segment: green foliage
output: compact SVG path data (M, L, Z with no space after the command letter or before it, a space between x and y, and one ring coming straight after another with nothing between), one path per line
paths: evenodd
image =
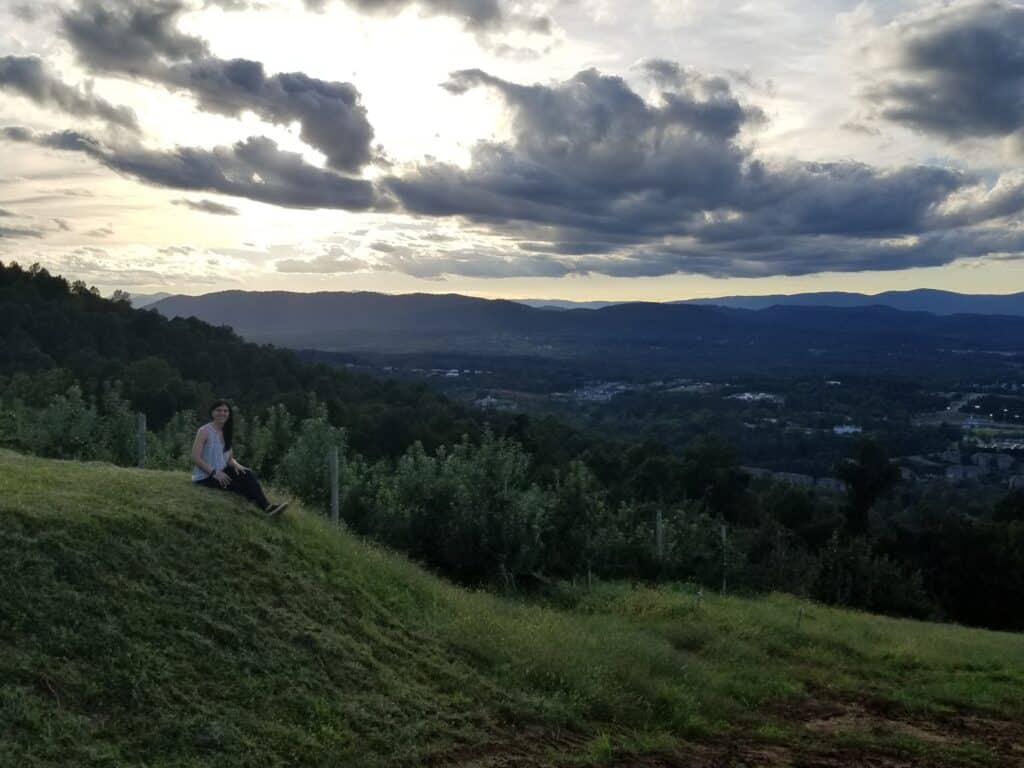
M414 557L423 558L464 583L496 582L510 589L518 575L534 572L543 566L545 532L550 523L551 495L528 481L529 458L515 442L494 436L488 429L477 443L465 438L449 451L441 449L431 457L417 444L399 460L392 475L383 479L373 528L381 539L408 550Z
M856 442L852 457L838 464L835 473L838 478L846 483L849 497L849 510L847 520L847 528L852 535L865 535L868 530L868 514L874 503L892 488L899 479L899 469L889 462L888 456L883 447L876 441L866 438L861 438Z
M313 405L313 411L315 415L302 421L292 439L291 445L281 459L275 478L283 486L315 508L327 511L330 503L330 470L328 458L332 448L338 448L340 458L344 456L346 439L344 430L333 426L327 421L325 408L321 405Z
M924 618L933 614L934 607L924 587L921 571L912 571L905 565L877 552L864 538L844 539L836 532L827 547L822 550L812 594L816 599L878 612Z

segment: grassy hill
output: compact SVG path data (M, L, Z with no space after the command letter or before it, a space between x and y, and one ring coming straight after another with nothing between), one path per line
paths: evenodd
M280 521L266 521L226 494L193 487L182 474L43 460L0 451L0 766L371 766L404 765L510 766L627 765L1024 765L1024 637L838 611L779 595L755 600L614 585L565 590L548 608L452 587L405 560L332 529L301 510Z

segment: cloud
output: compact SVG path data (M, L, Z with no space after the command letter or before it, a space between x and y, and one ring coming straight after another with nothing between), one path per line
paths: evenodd
M494 249L478 248L461 249L438 253L425 253L406 248L392 250L380 260L379 268L402 273L416 278L437 280L449 275L480 278L541 277L562 277L575 272L585 272L579 265L545 256L511 254Z
M208 55L208 47L205 41L178 31L176 26L177 18L187 7L177 0L156 0L137 4L129 3L103 3L86 0L75 9L65 13L61 20L64 33L82 64L94 71L143 76L162 67L162 62L199 59Z
M319 274L332 274L349 273L372 268L369 263L360 259L348 256L338 248L331 248L326 252L314 258L306 260L300 259L284 259L276 262L276 271L284 273Z
M551 34L551 21L548 17L518 12L507 12L499 0L343 0L345 4L365 14L394 16L410 8L416 8L426 16L448 16L459 20L467 30L477 33L490 33L513 28L544 35ZM322 11L333 0L303 0L309 10Z
M0 130L0 138L58 150L84 154L112 170L154 185L185 190L213 192L291 208L330 208L361 211L372 209L387 210L391 202L380 196L369 181L347 177L307 164L299 154L280 150L275 142L264 137L252 137L229 146L217 147L211 150L183 147L172 150L152 150L135 146L108 147L93 137L72 131L36 134L22 127L8 127Z
M53 107L77 117L95 117L137 133L139 128L134 111L127 107L113 105L87 90L70 86L47 72L41 60L37 57L2 56L0 60L0 89L6 89L19 94L42 106Z
M37 20L39 16L39 9L27 3L14 5L11 9L12 15L19 20L27 23L31 23Z
M743 104L733 95L729 82L657 60L643 64L641 70L661 90L654 101L646 101L623 80L588 69L561 83L523 86L475 69L455 72L444 86L455 95L482 87L498 94L508 109L513 133L509 141L480 141L473 147L468 169L432 161L383 181L409 212L427 216L460 218L518 245L521 254L492 255L475 267L468 255L410 255L388 262L395 268L415 274L561 274L597 272L617 276L657 275L678 272L724 275L803 274L831 270L886 269L940 263L990 252L984 249L1017 245L1017 240L998 241L982 230L949 230L995 222L1024 210L1024 181L1006 176L990 186L973 174L929 165L881 169L855 162L763 161L739 137L765 119L759 109Z
M194 252L180 253L159 251L147 253L113 251L99 247L83 246L52 259L56 269L65 274L110 287L129 287L137 290L142 286L150 286L158 288L179 287L183 284L210 285L237 282L230 274L226 274L224 270L201 259Z
M235 216L240 214L237 208L205 199L196 201L185 199L172 200L172 204L180 206L184 206L197 211L218 215Z
M455 72L445 87L453 94L484 86L498 93L510 109L514 139L510 142L480 142L472 149L472 164L468 170L445 164L427 164L404 176L388 179L393 191L412 212L435 215L459 215L477 221L521 220L589 230L640 232L666 225L676 228L681 217L698 215L703 208L723 205L733 199L746 174L746 154L732 140L749 112L721 92L709 98L689 89L675 91L660 105L648 104L619 77L605 76L590 68L555 86L515 84L478 70ZM759 112L749 111L750 119L759 119Z
M299 122L301 140L325 154L329 168L355 174L374 160L373 133L358 89L350 83L325 81L297 72L268 75L262 63L245 59L224 60L211 55L206 42L177 30L177 19L187 7L178 2L150 2L139 6L105 5L88 0L63 16L63 30L82 64L96 72L151 81L169 89L189 93L202 110L235 118L248 111L271 123L281 125Z
M40 238L44 235L40 230L17 227L12 227L0 226L0 239L33 238Z
M1024 6L1003 2L979 2L966 5L962 4L899 20L887 30L892 65L864 94L883 118L916 130L950 139L1006 137L1024 129L1024 29Z
M847 120L839 126L843 130L852 133L876 137L881 136L881 132L878 128L867 123L854 120Z

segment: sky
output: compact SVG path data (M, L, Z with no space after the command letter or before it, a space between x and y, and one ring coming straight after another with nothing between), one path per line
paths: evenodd
M35 263L108 292L197 294L226 289L459 293L490 297L622 301L835 290L866 292L933 287L975 294L1024 291L1024 4L1012 2L613 0L66 0L50 3L0 0L0 262Z

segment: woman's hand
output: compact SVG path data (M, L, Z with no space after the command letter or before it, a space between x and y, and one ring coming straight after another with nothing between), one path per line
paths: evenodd
M236 461L233 460L233 465L236 470L243 474L250 472L249 468L242 465Z
M230 477L222 471L218 470L214 475L214 479L215 479L219 482L221 486L226 488L230 484L231 480Z

